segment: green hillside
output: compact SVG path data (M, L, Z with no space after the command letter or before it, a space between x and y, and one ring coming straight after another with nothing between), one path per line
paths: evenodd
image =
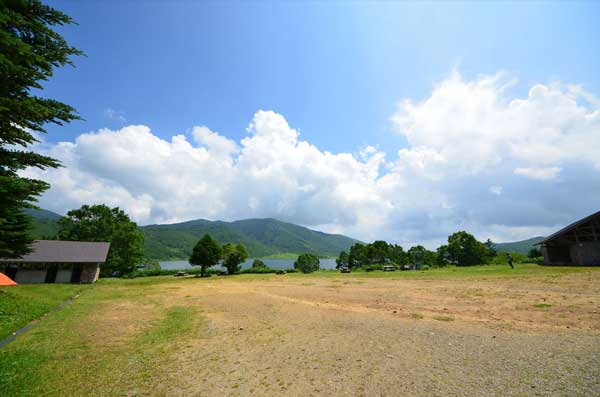
M62 216L48 210L27 208L22 210L24 212L32 217L32 222L33 226L32 235L35 239L46 239L53 238L58 232L58 224L57 222Z
M282 222L274 219L251 219L232 222L212 221L200 219L181 223L143 226L139 227L145 238L145 256L150 259L169 260L188 259L194 244L207 232L220 243L241 243L246 247L251 257L275 256L281 254L313 253L320 256L337 256L340 251L348 249L357 241L342 235L327 234L289 223ZM35 239L52 238L58 231L57 221L61 216L50 211L26 209L27 213L32 216L34 226L33 235Z
M251 257L276 256L282 254L312 253L321 256L337 256L340 251L349 249L357 240L341 235L329 234L273 219L251 219L228 222L198 219L181 223L143 226L139 227L145 238L145 256L151 259L170 260L187 259L191 252L193 245L207 232L220 243L242 243L247 249ZM61 216L48 210L27 209L23 210L34 218L34 229L33 234L36 239L53 237L58 231L57 221ZM498 251L523 253L527 254L534 244L542 241L545 237L534 237L528 240L494 244Z
M253 258L286 253L313 253L320 256L335 256L342 250L347 250L356 241L345 236L329 234L311 230L294 224L282 222L274 219L249 219L232 222L197 220L175 224L165 225L152 225L140 227L145 236L145 253L149 258L158 259L186 259L190 255L193 245L207 232L221 244L229 242L243 244Z
M529 239L520 241L503 243L499 243L495 244L496 251L509 252L515 252L519 253L526 254L533 248L534 248L534 244L541 242L545 237L538 236Z

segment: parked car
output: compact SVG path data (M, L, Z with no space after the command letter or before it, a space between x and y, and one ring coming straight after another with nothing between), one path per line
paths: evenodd
M397 269L395 265L384 265L382 268L383 271L396 271Z
M351 271L351 269L350 268L346 266L341 266L343 267L339 267L341 268L339 269L341 273L350 273Z

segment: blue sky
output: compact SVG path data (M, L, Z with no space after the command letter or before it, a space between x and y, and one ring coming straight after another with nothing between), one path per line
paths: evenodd
M105 108L122 112L128 123L149 125L157 135L164 137L187 131L194 125L204 124L231 138L240 139L256 109L269 109L282 113L291 124L299 128L303 137L323 149L333 151L355 151L359 145L378 144L385 150L402 145L402 139L391 131L389 120L397 101L405 97L420 99L428 95L434 82L446 77L456 66L466 78L507 70L519 78L516 93L524 94L531 84L559 80L582 84L592 92L600 93L600 3L518 4L437 3L424 5L407 3L257 2L84 2L61 1L50 3L72 16L80 25L64 29L65 37L88 55L75 60L77 67L60 69L46 87L45 94L75 105L86 121L63 128L53 128L48 140L71 139L81 132L120 125L119 120L106 120Z
M553 162L516 150L540 138L535 134L522 141L514 131L542 123L558 111L564 102L548 102L559 96L583 106L549 127L568 135L567 122L577 124L583 146L599 132L594 118L600 87L600 2L531 3L219 2L91 2L54 1L49 3L73 17L80 25L61 28L60 33L88 56L75 59L76 68L64 67L46 85L42 94L74 105L85 120L64 127L50 126L44 149L71 165L71 172L85 173L111 189L126 190L128 199L112 201L129 210L140 223L176 221L194 217L225 218L272 216L329 231L351 233L365 239L378 237L401 241L440 240L447 230L468 226L480 235L509 240L547 231L595 208L592 201L577 204L535 203L540 215L520 224L504 224L491 216L494 211L466 204L465 190L502 197L509 218L517 217L525 204L515 195L523 193L523 177L549 192L584 188L583 179L570 175L597 175L590 148L569 148L567 154L549 154ZM300 181L279 199L265 199L261 190L248 202L226 201L219 195L180 193L207 201L206 210L174 209L182 201L162 202L152 186L133 188L134 182L96 162L91 164L72 159L103 155L79 152L85 145L77 140L105 128L117 134L126 126L141 125L150 129L126 132L169 142L180 133L195 147L203 147L226 154L223 164L233 163L232 180L238 179L246 145L241 140L268 134L270 122L277 124L281 135L289 138L288 127L300 133L293 146L306 141L321 153L351 153L365 182L355 175L339 183L336 195L347 185L371 183L379 205L358 198L328 211L336 216L317 216L306 203L327 207L321 200L333 200L318 184L332 181ZM486 158L463 161L450 150L454 140L472 140L471 114L484 114L477 124L493 126L494 117L501 119L514 99L528 100L530 105L512 116L519 122L507 125L507 148L502 148L504 129L495 130L495 141L488 140L490 128L480 130L474 141L487 141L485 148L465 145L465 150L487 154ZM43 205L60 212L86 201L111 199L92 195L93 188L75 183L59 186L68 177L50 174L55 186L42 201ZM416 202L428 201L431 206L410 212L412 198L402 205L394 201L408 192L423 192ZM403 231L402 224L431 222L440 232ZM463 112L454 137L442 128L453 121L453 108ZM485 150L493 144L500 150L515 151L482 168L496 154ZM262 143L266 153L281 148L269 140ZM283 178L280 186L273 175L270 181L276 189L290 188ZM393 212L369 212L384 202ZM537 96L531 95L536 84L550 89ZM443 175L436 167L458 170L451 176ZM388 174L397 175L395 190L390 187ZM158 171L135 169L156 179ZM427 180L427 185L402 182L410 179ZM60 141L75 145L67 155ZM62 201L63 195L76 190L83 192ZM440 116L435 109L447 106L449 110ZM108 134L108 142L116 142L120 136ZM325 167L345 167L322 160ZM211 173L199 164L196 173ZM297 167L281 164L279 170ZM364 219L381 219L372 225ZM408 168L422 172L408 175ZM459 109L474 100L475 105ZM209 180L194 181L200 186ZM254 119L254 129L246 129ZM166 216L172 209L176 216Z

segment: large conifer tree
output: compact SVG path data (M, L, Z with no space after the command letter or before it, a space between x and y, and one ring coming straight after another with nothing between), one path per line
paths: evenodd
M79 118L73 108L56 100L35 96L31 89L42 89L41 83L52 76L53 68L71 64L70 56L81 55L80 51L69 45L52 27L73 23L70 17L36 0L0 0L0 258L18 257L28 252L31 239L29 234L30 224L29 217L22 212L22 208L32 207L37 197L50 186L45 182L19 176L18 171L30 167L46 168L60 166L56 160L27 150L27 145L37 142L34 133L45 133L44 126L48 123L63 124Z

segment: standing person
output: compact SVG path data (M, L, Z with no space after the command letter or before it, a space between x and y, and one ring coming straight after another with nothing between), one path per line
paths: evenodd
M507 253L507 258L509 266L513 269L514 269L513 262L513 258L511 254L509 253Z

